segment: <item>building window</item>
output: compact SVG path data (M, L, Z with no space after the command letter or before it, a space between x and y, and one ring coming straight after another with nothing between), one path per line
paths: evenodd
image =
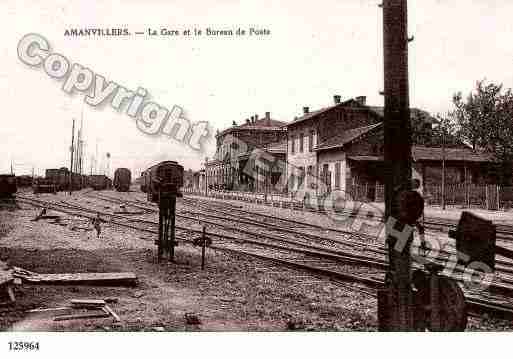
M341 164L342 163L338 162L336 163L335 164L335 187L336 189L340 189L340 182L341 168Z
M324 164L323 167L323 180L327 188L327 193L331 192L331 174L329 170L329 164Z
M295 180L295 176L292 174L289 179L290 187L291 192L293 189L294 191L295 182L294 184Z
M313 176L313 165L312 167L311 165L307 167L307 174L306 185L310 188L312 187L310 186L314 183L313 181L314 177Z
M298 185L298 189L302 187L304 182L305 176L305 168L303 167L299 167Z
M314 131L312 131L314 130L310 131L309 136L309 152L312 152L313 151L314 143Z
M299 151L302 153L304 149L304 135L302 132L300 135L300 147Z
M295 152L295 138L293 135L291 138L291 153L294 154Z

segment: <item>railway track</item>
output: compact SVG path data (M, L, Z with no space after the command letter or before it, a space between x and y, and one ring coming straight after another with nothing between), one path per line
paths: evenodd
M198 203L194 203L194 209L200 208L206 210L201 213L195 210L181 210L194 216L192 217L177 213L177 217L190 220L197 220L212 225L224 228L230 231L240 232L246 235L254 235L255 227L246 232L240 228L241 224L262 228L276 230L271 236L267 236L268 239L275 240L281 240L275 237L280 231L294 236L294 241L301 239L306 243L313 240L314 242L324 244L324 248L314 248L329 251L328 247L332 247L337 244L346 254L349 249L353 254L362 252L371 253L375 256L383 257L379 261L384 264L384 256L387 254L385 246L369 243L377 239L371 236L360 234L355 234L349 231L332 229L338 234L339 233L350 239L336 239L295 230L284 228L281 222L286 221L285 219L276 219L277 224L269 223L269 220L265 221L261 221L251 218L235 216L233 212L229 212L203 205ZM95 194L96 197L105 201L118 204L121 202L132 205L137 208L152 211L157 211L156 206L142 201L121 199L103 195ZM497 259L497 271L505 275L504 280L512 285L513 263L505 260ZM448 250L442 249L439 253L444 261L448 261L456 255L455 250ZM213 222L204 218L226 221L227 217L238 226L237 227L231 226L217 222ZM324 231L329 229L320 226L310 225L314 227ZM211 212L216 212L222 216L216 215L212 215ZM260 236L266 236L262 232ZM291 221L295 226L295 221Z
M386 269L386 248L381 245L371 245L367 242L363 242L356 239L348 240L336 240L316 235L307 234L296 231L277 229L273 224L254 221L241 221L225 211L225 217L213 216L207 213L194 211L194 217L181 215L177 213L177 217L194 222L198 221L223 229L225 234L219 238L233 238L230 234L234 232L266 241L271 244L278 242L284 243L289 246L300 246L304 249L322 252L327 255L331 254L337 256L339 260L344 259L360 265L381 269ZM499 274L490 289L503 292L509 291L504 285L509 286L513 285L513 263L498 259L496 269ZM454 267L457 276L465 273L465 269L456 265L454 251L441 250L439 259L429 259L445 266ZM157 212L156 207L137 200L123 200L104 195L94 194L96 198L109 202L118 204L122 202L141 209ZM423 263L423 257L412 255L413 260L419 263ZM292 238L278 234L279 230L295 236ZM241 228L241 222L254 227ZM219 221L213 221L209 219L213 217ZM372 255L362 255L363 251ZM368 240L376 239L369 236ZM313 238L315 244L310 244ZM205 208L210 212L212 208ZM272 231L267 230L270 225ZM338 247L333 247L334 242ZM231 222L235 222L235 227Z
M434 217L425 217L423 222L426 229L434 231L447 233L450 229L454 229L457 225L457 221L453 221ZM507 242L513 241L513 225L500 224L496 224L497 232L497 240L501 240ZM336 212L337 216L356 219L369 219L367 213L362 215L358 211L352 210L338 210ZM373 215L372 220L383 222L382 211L376 207ZM243 210L233 205L225 203L225 206L229 206L234 210L247 215L253 215L257 213L251 211ZM326 212L310 209L300 209L292 208L297 210L321 214ZM310 225L300 221L296 221L288 219L282 219L286 222L294 223L298 225ZM258 212L257 216L272 218L272 216L267 216ZM219 199L208 197L214 200L209 203L215 203L220 201ZM187 200L200 201L193 197L188 197ZM381 216L375 215L380 212ZM329 230L337 231L334 228ZM368 212L367 210L362 212Z
M295 243L259 240L254 240L221 233L208 232L208 235L223 240L212 245L213 249L246 255L305 270L338 281L349 282L355 286L355 290L366 292L361 285L374 290L382 288L384 272L387 266L386 262L378 260L372 257L356 256L352 252L330 251L325 248L314 248ZM20 197L22 202L35 206L42 206L72 215L89 218L93 218L96 213L100 213L108 218L108 222L115 225L149 233L157 234L157 222L145 219L129 217L113 213L102 212L97 209L66 203L58 203L25 197ZM513 318L513 307L506 298L490 295L486 298L471 291L466 291L467 301L475 314L490 312L503 317ZM200 234L202 230L177 226L177 239L186 243L190 243L192 237ZM138 208L144 207L149 212L157 210L152 206L144 206L137 204ZM502 289L513 290L513 287L501 285ZM117 203L128 203L122 199L117 199ZM367 267L366 271L358 271L362 267ZM95 193L94 197L101 199ZM115 204L116 200L109 198ZM370 266L374 271L368 271ZM135 207L137 203L131 203Z

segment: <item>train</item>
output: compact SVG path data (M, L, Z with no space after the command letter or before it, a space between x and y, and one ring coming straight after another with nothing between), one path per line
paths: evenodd
M159 196L161 190L165 189L165 187L169 188L173 188L179 193L180 189L183 185L184 176L184 171L183 166L179 165L176 161L163 161L149 168L143 172L143 182L142 186L146 189L147 199L149 201L158 203L160 199Z
M129 169L125 168L119 168L115 170L114 175L114 182L113 180L114 187L117 191L122 192L128 192L130 187L131 181L131 173Z
M16 177L14 174L0 174L0 197L6 198L7 197L11 197L17 192L17 188Z
M102 175L90 175L88 179L89 184L92 189L97 190L103 190L108 189L112 187L112 180L107 177L108 176Z
M43 178L35 178L33 184L33 191L35 194L44 193L54 193L54 195L57 191L57 186L51 179Z
M28 187L32 187L33 183L33 177L29 175L22 175L20 176L16 176L16 183L18 188Z
M69 190L70 173L67 167L62 167L58 169L45 169L45 180L49 182L55 186L57 191L62 191ZM72 173L72 190L79 190L85 188L89 183L88 176L76 173Z

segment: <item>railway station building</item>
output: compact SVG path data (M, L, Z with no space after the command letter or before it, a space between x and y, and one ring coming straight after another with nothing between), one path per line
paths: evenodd
M337 191L348 194L354 199L364 201L380 202L384 200L384 174L386 169L383 154L383 122L355 129L346 132L321 143L315 148L321 173L320 178L325 183L323 187L326 192ZM495 161L488 154L474 151L469 147L463 144L456 147L444 148L437 146L428 146L415 143L412 147L412 177L419 180L420 190L428 201L432 196L439 197L442 180L442 170L444 174L444 183L451 192L470 190L473 185L483 185L494 182L491 170Z
M361 96L342 101L340 95L334 95L332 104L312 112L308 106L304 106L302 115L287 124L287 160L288 190L292 193L299 191L314 196L324 193L327 189L321 188L326 183L339 184L341 173L342 168L330 168L328 162L320 166L319 159L319 147L328 149L340 139L344 141L360 133L362 129L370 128L384 120L374 107L367 106L365 96ZM326 177L330 171L339 175L332 180ZM337 162L335 157L333 162Z
M283 172L287 170L284 165L286 156L286 132L285 123L271 118L271 113L267 111L262 119L256 114L247 119L240 125L234 121L230 127L216 134L216 152L213 159L207 160L205 164L206 185L210 189L248 191L272 191L272 187L280 187L280 181L285 179Z
M332 105L312 112L308 107L304 107L302 116L287 124L287 161L288 191L298 199L322 197L335 190L345 197L349 195L353 200L384 201L384 180L385 166L383 158L384 134L383 129L384 107L368 106L364 96L342 101L340 96L334 95ZM427 198L440 196L440 187L442 180L442 167L444 167L445 184L452 186L461 186L460 192L470 192L471 185L494 183L493 172L494 162L490 155L474 151L468 146L462 143L454 142L444 148L432 142L433 127L438 123L428 112L413 108L411 112L413 139L414 144L412 148L413 165L412 174L421 183L421 190ZM467 193L467 203L471 195Z

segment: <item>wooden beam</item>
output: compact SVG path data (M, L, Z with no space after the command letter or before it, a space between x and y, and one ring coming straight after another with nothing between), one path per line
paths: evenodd
M110 317L110 313L104 312L106 311L100 311L102 312L91 313L77 314L67 315L63 315L55 317L54 318L53 320L56 321L75 320L78 319L88 319L101 318L105 318Z
M43 284L66 285L87 285L110 286L135 286L137 283L137 278L135 274L130 272L125 273L80 273L58 274L39 274L36 276L27 276L23 278L26 282L33 284Z

